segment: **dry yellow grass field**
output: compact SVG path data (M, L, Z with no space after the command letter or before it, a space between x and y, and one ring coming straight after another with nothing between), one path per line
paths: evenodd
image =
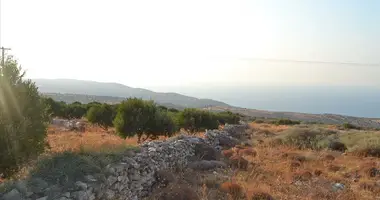
M255 140L264 140L264 144L258 144L254 148L257 152L257 156L243 156L248 160L254 163L252 167L247 171L239 171L235 178L249 197L260 192L264 192L272 195L275 199L292 200L296 199L311 200L329 199L360 200L369 200L380 199L380 175L371 177L371 168L380 168L380 158L355 156L349 153L342 154L342 153L324 150L320 151L308 150L300 150L296 148L282 145L275 146L269 145L272 137L264 137L260 132L265 131L269 131L277 135L288 128L287 126L278 126L266 124L251 124L254 134ZM336 183L340 183L344 184L344 190L335 192L331 191L332 187ZM334 129L335 127L329 125L328 129Z
M50 147L49 152L54 153L68 151L79 151L85 149L107 149L111 150L113 149L117 150L126 146L131 145L137 145L137 138L133 138L123 139L116 135L112 134L112 129L107 132L98 127L92 126L86 127L86 131L82 133L71 131L61 131L56 127L50 126L48 130L48 135L47 140Z
M47 141L50 147L47 153L55 153L67 151L71 151L76 152L82 150L99 150L116 151L129 146L138 146L138 138L136 137L129 138L123 139L115 134L113 128L106 131L99 127L95 126L88 125L85 132L81 133L72 131L61 131L58 127L50 126L48 129L48 134ZM205 133L202 132L194 134L195 136L203 137ZM157 140L162 140L167 139L167 137L161 136Z
M242 155L245 159L254 163L245 171L237 171L234 175L230 177L233 182L232 186L239 185L245 195L245 199L251 200L255 196L266 194L270 194L274 199L289 200L299 199L306 200L328 200L332 199L343 200L371 200L380 199L380 174L373 176L370 170L374 168L380 169L380 158L356 156L352 153L344 153L322 150L313 150L309 149L303 150L290 146L280 145L273 145L272 140L285 132L292 127L286 125L260 124L251 123L248 132L252 134L252 142L255 144L253 149L258 155ZM92 126L86 127L86 132L82 133L65 131L61 131L56 127L49 127L48 141L50 148L46 154L60 153L66 151L79 152L84 150L97 151L119 151L127 147L137 145L137 138L131 138L123 139L113 134L112 129L107 132L98 127ZM363 145L368 139L363 137L362 133L367 134L371 141L380 137L380 132L361 132L345 131L342 139L353 148L359 145ZM344 184L344 190L334 192L332 189L334 183L340 183ZM338 131L336 126L330 126L322 125L325 129ZM203 200L211 200L205 196L199 198ZM203 137L205 133L199 133L195 135ZM207 188L203 188L207 194ZM230 199L234 199L231 195Z

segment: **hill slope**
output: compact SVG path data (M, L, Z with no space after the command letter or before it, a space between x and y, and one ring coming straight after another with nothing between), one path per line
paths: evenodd
M38 87L41 93L50 93L73 94L83 94L97 96L101 96L109 98L112 97L118 97L120 98L117 102L121 99L129 97L134 97L141 98L145 100L153 100L159 104L163 104L176 105L182 107L191 107L200 108L210 106L221 106L225 107L230 105L217 101L209 99L200 99L175 93L162 93L154 92L149 90L138 88L134 88L130 87L117 83L105 83L92 81L88 81L69 79L33 79Z
M225 107L216 106L207 108L206 109L215 111L223 111L227 110L238 113L248 116L252 117L261 118L275 119L284 118L294 120L310 122L318 122L326 124L337 124L350 123L357 126L361 127L376 128L380 128L380 120L378 119L357 117L349 116L334 114L311 114L307 113L285 112L274 112L262 110L241 108L235 107Z

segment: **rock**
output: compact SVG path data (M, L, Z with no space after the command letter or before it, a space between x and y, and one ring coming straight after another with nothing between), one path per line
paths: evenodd
M47 200L49 198L46 196L44 197L42 197L35 200Z
M200 143L195 145L195 156L196 156L202 160L217 160L219 159L219 155L214 148L207 144L203 143Z
M114 200L113 199L115 196L115 192L111 190L107 190L105 196L106 194L106 199L110 200Z
M87 190L87 184L80 181L78 181L75 183L76 189L79 189L84 191Z
M50 188L45 189L44 194L46 196L50 198L48 199L54 198L60 196L60 195L62 192L62 187L61 187L57 185L53 185L49 187Z
M40 178L33 178L29 183L30 188L33 193L40 193L42 192L49 186L47 182Z
M89 200L89 198L86 192L84 191L75 191L77 192L73 192L71 196L76 200Z
M61 197L71 198L70 197L70 192L66 192L62 194Z
M59 197L59 198L55 200L70 200L68 198L64 197Z
M195 170L203 170L201 171L209 170L217 168L224 168L228 166L223 162L221 161L214 161L203 160L199 161L193 162L188 165L189 168Z
M22 194L16 189L14 189L8 192L9 193L4 194L2 198L5 200L21 200L23 199Z
M176 181L176 177L175 176L171 171L167 170L161 170L156 173L156 178L158 183L162 185L161 186L165 187L166 186L170 184L168 183L174 183Z
M336 192L337 191L344 190L345 189L345 185L341 183L336 183L332 185L332 190Z
M90 175L86 175L85 178L86 181L89 182L96 182L97 180L94 176Z
M17 181L15 184L15 188L25 196L29 195L28 194L27 182L25 181Z
M129 157L125 157L124 156L123 161L133 166L135 169L139 169L140 167L140 165L133 159Z
M129 179L135 181L141 180L140 179L141 177L139 173L134 173L130 175L129 174Z
M239 142L238 140L231 137L225 136L220 136L218 137L219 143L219 145L225 147L230 148L235 146L240 143Z
M187 186L182 184L178 185L179 184L173 184L163 190L155 199L160 200L199 200L199 198L196 194L196 191L193 190Z
M107 180L107 184L111 186L112 185L119 180L117 178L113 176L109 176Z

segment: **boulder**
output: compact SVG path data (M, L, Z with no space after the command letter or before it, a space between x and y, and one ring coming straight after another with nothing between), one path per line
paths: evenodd
M188 166L190 169L204 171L213 169L218 168L223 168L227 167L225 163L221 161L217 161L211 160L212 161L206 160L200 160L202 161L198 161L190 163Z

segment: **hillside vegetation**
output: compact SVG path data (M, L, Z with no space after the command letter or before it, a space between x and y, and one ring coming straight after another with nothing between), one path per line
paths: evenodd
M196 108L200 108L210 106L229 106L228 104L221 102L209 99L200 99L183 95L176 93L164 93L154 92L146 89L129 87L121 84L115 83L103 83L92 81L87 81L68 79L33 79L38 87L40 92L45 93L79 94L83 94L88 95L117 97L126 98L140 98L144 100L152 100L159 104L173 104L181 107L190 108L188 107Z

